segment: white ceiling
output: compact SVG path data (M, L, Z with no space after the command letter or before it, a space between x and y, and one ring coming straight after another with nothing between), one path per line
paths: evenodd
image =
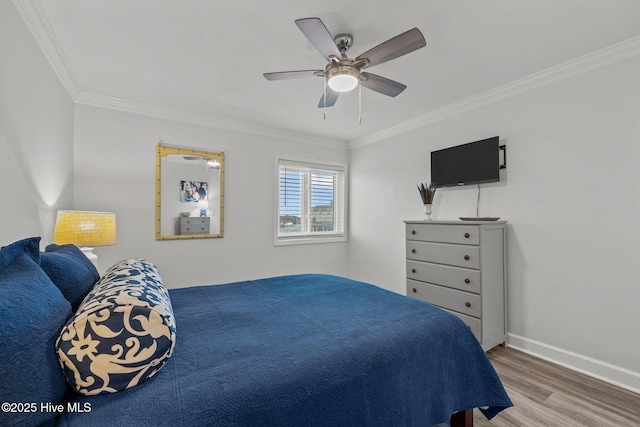
M399 0L380 2L357 0L272 0L266 1L192 0L14 0L19 8L31 10L44 29L39 36L52 46L48 53L68 67L57 71L76 85L75 97L108 99L114 104L136 105L181 117L209 118L214 122L246 122L252 126L346 141L361 139L426 115L433 111L611 45L640 35L640 0ZM327 109L326 121L317 106L324 86L321 78L269 82L262 77L263 72L325 68L325 61L294 24L295 18L320 17L333 35L347 31L355 37L349 54L352 58L378 44L416 26L424 33L428 46L375 68L370 71L405 84L409 87L395 99L368 90L362 89L362 124L358 124L358 91L342 95L334 108Z

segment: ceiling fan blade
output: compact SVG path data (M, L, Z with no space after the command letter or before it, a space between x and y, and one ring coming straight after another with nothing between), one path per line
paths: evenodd
M295 21L295 23L315 48L328 60L333 56L339 59L343 57L333 38L322 21L318 18L303 18Z
M369 64L366 66L371 67L399 57L426 46L425 38L418 28L414 28L410 30L384 42L374 47L356 58L356 61L367 60Z
M392 97L396 96L406 89L407 86L398 82L370 73L365 72L361 73L366 79L360 82L361 85L367 88L385 95Z
M334 106L334 105L338 98L340 94L340 92L335 91L327 86L326 92L323 95L318 105L318 108L330 107ZM325 102L325 96L326 98L326 105Z
M324 75L324 70L302 70L298 71L288 71L280 72L264 73L263 76L268 80L272 81L311 77Z

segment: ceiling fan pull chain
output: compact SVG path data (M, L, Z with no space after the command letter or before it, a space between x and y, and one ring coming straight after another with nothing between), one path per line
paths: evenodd
M323 111L323 119L326 120L326 105L327 87L327 81L326 77L323 77L323 84L324 88L323 95L323 102L324 106Z
M359 89L359 124L362 124L362 104L361 99L362 87L359 83L358 87Z

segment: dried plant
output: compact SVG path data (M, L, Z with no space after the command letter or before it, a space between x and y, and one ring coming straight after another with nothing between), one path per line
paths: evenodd
M417 186L423 202L425 204L432 204L435 194L436 190L435 183L430 183L424 184L421 183Z

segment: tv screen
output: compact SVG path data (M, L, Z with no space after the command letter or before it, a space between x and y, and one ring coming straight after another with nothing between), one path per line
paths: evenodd
M500 158L499 153L499 136L465 144L431 152L431 181L437 187L456 186L499 181Z

